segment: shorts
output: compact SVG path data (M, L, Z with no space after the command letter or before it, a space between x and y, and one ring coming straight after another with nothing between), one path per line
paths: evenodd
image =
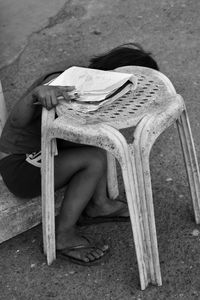
M37 166L30 162L32 159L33 154L28 156L28 158L26 154L12 154L0 160L0 173L2 177L4 182L10 191L16 196L22 198L32 198L41 195L41 167Z

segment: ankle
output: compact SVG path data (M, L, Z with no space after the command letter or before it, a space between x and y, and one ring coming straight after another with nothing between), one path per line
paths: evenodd
M56 245L57 249L59 249L64 247L68 244L68 240L69 242L76 234L76 229L73 227L71 228L66 229L62 228L58 230L57 228L56 233Z
M106 205L108 201L108 197L106 196L104 197L98 198L94 198L90 201L88 206L92 208L98 209L99 208Z
M70 236L75 234L76 232L76 231L75 227L66 228L64 227L60 227L60 226L56 228L56 235L59 236L65 235L66 236Z
M96 202L92 202L87 206L86 211L85 209L87 215L91 217L95 217L99 215L103 215L107 210L107 198L105 202L105 199L104 201L95 203Z

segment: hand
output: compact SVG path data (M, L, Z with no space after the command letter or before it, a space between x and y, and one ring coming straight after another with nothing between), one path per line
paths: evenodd
M62 97L66 100L70 100L74 99L74 96L69 93L75 90L75 87L73 86L54 86L42 85L35 88L32 94L34 100L36 100L49 110L56 106L58 103L58 97Z

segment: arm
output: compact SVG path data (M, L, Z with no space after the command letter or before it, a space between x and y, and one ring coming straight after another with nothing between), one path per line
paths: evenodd
M67 100L71 100L72 98L69 92L75 89L73 88L75 87L63 87L55 86L41 85L37 87L36 87L30 92L19 100L16 104L11 112L10 117L9 116L12 126L17 127L19 128L24 127L29 124L34 117L35 112L37 106L33 103L38 102L49 110L54 107L58 104L58 100L57 97L61 96L65 98Z

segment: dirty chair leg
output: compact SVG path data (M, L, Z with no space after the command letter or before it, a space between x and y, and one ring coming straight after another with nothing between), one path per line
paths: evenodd
M137 185L135 182L133 169L136 167L132 165L134 164L130 164L130 158L124 167L122 167L122 171L125 189L128 204L131 222L134 242L135 243L135 247L137 259L139 274L140 280L141 290L143 290L147 287L149 282L148 277L148 260L146 251L146 247L144 237L143 227L141 223L141 215L138 204L139 202L137 189Z
M137 184L135 181L134 173L133 169L135 168L134 161L132 165L131 156L128 145L125 139L120 132L111 126L103 125L102 128L102 134L104 134L113 146L110 150L113 154L118 160L121 167L124 184L128 205L133 235L138 266L140 281L141 289L143 290L147 287L148 283L148 258L146 254L144 239L143 228L141 225L141 212L138 207L139 199L138 200Z
M146 252L148 259L148 281L159 286L162 286L162 281L160 268L158 247L157 242L157 235L156 231L154 211L152 191L151 179L149 163L149 154L147 149L147 153L142 152L139 146L138 147L134 147L134 151L132 151L133 158L132 159L135 163L135 167L134 169L137 180L139 196L139 202L138 204L142 213L141 214L141 221L144 233L144 240Z
M54 161L53 144L53 140L45 141L45 146L42 150L42 161L43 159L42 168L42 208L43 230L43 244L44 252L47 256L47 262L49 266L56 258L55 241L55 223L54 200Z
M194 143L191 131L190 124L186 110L184 110L182 114L178 120L177 121L177 126L181 143L182 148L187 172L190 189L192 199L195 218L196 223L199 224L200 222L200 177L199 170L196 153L194 145Z
M107 171L107 178L108 192L109 198L113 199L117 198L119 194L118 183L117 177L116 162L115 158L111 153L107 152L107 166L108 164Z

